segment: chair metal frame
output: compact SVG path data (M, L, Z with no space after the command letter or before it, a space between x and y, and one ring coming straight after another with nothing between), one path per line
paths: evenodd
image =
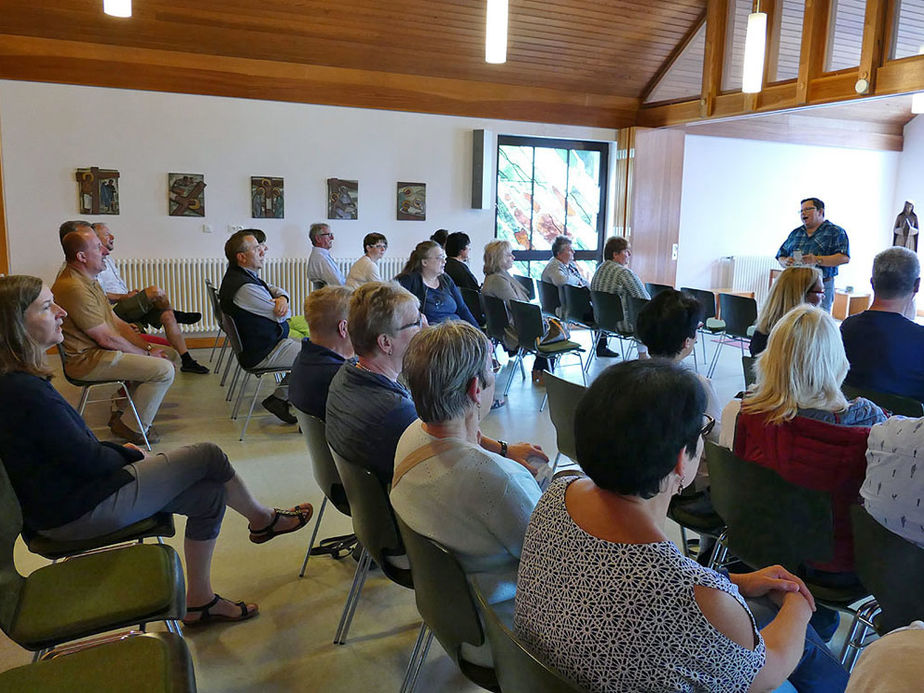
M148 451L152 450L150 443L147 436L145 427L142 423L127 384L128 381L115 379L88 381L71 377L67 373L65 353L62 344L56 346L59 355L65 379L73 386L83 388L77 410L78 414L82 417L87 404L106 402L110 402L112 398L89 400L90 390L95 387L119 385L127 400L140 431Z

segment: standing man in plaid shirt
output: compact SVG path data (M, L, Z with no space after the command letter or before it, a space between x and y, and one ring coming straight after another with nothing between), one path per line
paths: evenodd
M808 198L801 201L801 216L803 225L793 230L778 251L776 257L782 266L819 266L822 272L825 296L821 307L830 312L834 297L834 278L838 273L837 267L849 262L849 240L844 229L826 220L824 213L824 204L819 198Z

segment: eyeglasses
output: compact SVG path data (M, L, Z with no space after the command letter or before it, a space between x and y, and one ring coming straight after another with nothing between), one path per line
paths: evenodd
M700 429L699 435L704 438L708 436L712 431L716 423L715 419L707 414L703 415L707 419L707 423Z
M325 232L323 233L317 234L317 237L322 237L333 236L333 233L331 232Z
M409 323L398 328L398 331L402 331L409 328L414 327L420 327L422 323L423 315L422 313L418 313L418 317L416 321Z
M817 207L813 206L808 206L810 207L805 207L800 209L800 213L808 211L817 210Z
M423 259L430 260L444 261L446 260L446 256L447 255L443 254L441 255L428 257Z
M379 243L375 244L371 247L378 249L387 249L387 244L383 244Z

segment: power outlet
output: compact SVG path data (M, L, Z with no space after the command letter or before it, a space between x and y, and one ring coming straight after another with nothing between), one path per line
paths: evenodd
M672 246L672 250L671 257L672 261L677 261L678 257L679 248L678 244L674 243Z

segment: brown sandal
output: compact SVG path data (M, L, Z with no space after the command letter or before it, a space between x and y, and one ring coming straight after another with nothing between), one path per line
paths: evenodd
M244 601L232 602L225 600L240 608L241 612L240 616L229 616L222 614L214 614L209 610L214 607L224 599L216 593L211 601L206 605L195 607L186 607L187 615L191 613L200 613L199 618L189 621L184 617L183 622L184 626L189 627L194 627L203 626L211 623L228 622L236 622L250 619L258 613L258 608L255 604L253 609L249 609Z
M264 528L257 530L250 528L250 541L257 544L265 543L277 536L297 531L306 525L312 516L313 512L313 508L310 503L304 503L296 506L290 510L275 508L272 521ZM288 529L280 530L275 529L275 526L281 517L296 517L299 519L297 524Z

